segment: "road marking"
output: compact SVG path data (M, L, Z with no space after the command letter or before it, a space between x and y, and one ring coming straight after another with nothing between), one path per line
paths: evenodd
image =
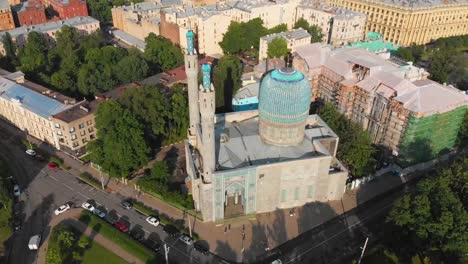
M91 198L85 195L80 192L78 192L78 194L89 200L91 199Z
M51 178L58 182L58 179L51 175L50 176Z
M142 229L143 231L147 233L152 233L147 230L143 228Z
M64 183L62 183L64 186L73 191L74 189Z
M382 207L378 210L359 221L351 225L345 229L337 233L336 233L332 236L311 248L295 256L291 259L286 262L286 263L290 263L294 261L295 259L299 258L307 253L312 250L324 244L345 232L347 232L353 228L353 227L358 225L365 221L366 220L376 215L385 209L393 205L393 203L390 203L383 207ZM347 216L345 218L350 217L355 215L354 213L353 215Z

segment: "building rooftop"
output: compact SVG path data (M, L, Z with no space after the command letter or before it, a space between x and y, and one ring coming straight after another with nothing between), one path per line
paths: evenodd
M163 9L162 11L165 13L172 14L176 14L177 18L187 18L193 16L197 16L203 18L211 17L212 15L222 13L222 12L230 9L231 7L224 5L212 4L214 5L208 5L195 7L185 6L174 6L170 8Z
M366 14L348 9L340 7L333 6L326 4L326 3L315 0L303 0L299 6L298 7L298 8L307 9L312 9L328 13L332 15L337 18L347 18L351 17L356 16L366 17Z
M272 1L266 0L254 0L250 1L237 1L229 2L228 5L233 8L241 10L247 12L252 12L250 11L254 8L263 7L267 8L267 6L277 5L276 4L276 3Z
M376 3L380 2L400 7L426 7L438 5L460 4L468 4L468 0L375 0Z
M308 117L304 141L300 144L296 146L281 147L267 144L260 139L258 127L258 116L238 122L233 117L247 113L256 113L256 109L251 111L247 111L217 115L215 128L216 140L216 150L217 170L226 170L279 162L325 155L331 155L321 144L314 144L314 141L332 137L336 137L336 134L316 115L312 115Z
M41 93L37 88L41 87L30 82L21 83L21 84L7 78L9 76L0 76L0 96L9 101L16 101L20 103L22 107L44 118L48 118L53 115L70 108L75 104L74 100L70 98L70 101L65 102L61 101L65 96L55 92L45 93Z
M0 0L0 9L10 9L10 6L8 0Z
M99 101L95 100L91 102L84 101L53 116L55 118L63 121L67 123L69 123L82 118L89 115L93 114L97 109L98 102Z
M366 40L364 41L359 41L345 47L350 48L361 48L361 47L372 52L376 53L384 51L396 51L399 47L399 46L391 42L387 42L383 40L381 34L377 32L368 32L366 36Z
M8 31L0 32L0 38L5 34L5 32L9 32L12 38L16 38L21 35L26 34L32 31L35 31L40 33L44 33L57 30L66 25L73 27L76 27L82 25L98 23L99 25L99 21L89 16L79 16L64 20L53 21L41 24L26 26L19 27Z
M301 28L300 28L289 31L271 34L261 37L261 39L267 41L267 42L271 42L274 39L279 37L283 37L287 39L288 40L297 40L307 38L312 36L305 30Z
M19 13L24 12L27 10L35 9L38 10L44 9L40 1L36 0L28 0L30 1L26 1L19 5L20 9L17 12Z
M115 37L119 39L123 42L131 46L133 46L143 52L145 50L146 44L145 42L123 31L119 30L113 30L112 33Z

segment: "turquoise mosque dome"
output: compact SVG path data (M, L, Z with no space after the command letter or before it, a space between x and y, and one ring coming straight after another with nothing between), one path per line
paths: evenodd
M274 70L265 75L260 84L258 112L259 110L259 129L260 135L264 142L275 145L286 146L300 144L304 140L305 126L309 113L311 97L311 89L309 81L302 73L291 68L283 68Z

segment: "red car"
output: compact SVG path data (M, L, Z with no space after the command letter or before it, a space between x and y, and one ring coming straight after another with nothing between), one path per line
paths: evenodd
M48 166L52 171L57 171L59 167L58 167L56 163L52 162L50 162L49 161Z
M115 227L121 231L124 232L128 232L129 228L128 227L124 222L119 221L115 223L114 226Z

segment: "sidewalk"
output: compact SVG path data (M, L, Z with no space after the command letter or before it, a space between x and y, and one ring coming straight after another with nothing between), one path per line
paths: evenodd
M118 245L104 237L101 234L97 233L83 223L75 218L78 218L82 210L83 209L72 209L60 215L53 218L49 224L48 227L50 231L48 232L52 232L53 227L61 223L66 221L66 225L71 225L84 234L92 239L94 242L99 244L108 250L112 252L124 260L129 263L140 264L144 264L141 260L128 253L124 250ZM49 239L51 234L49 233L47 237L43 237L44 240L38 252L38 264L46 264L46 254L47 252Z
M249 219L234 221L228 220L221 224L213 223L204 223L190 216L193 231L198 233L202 239L207 241L210 247L210 251L227 260L239 262L250 262L260 255L265 254L266 250L272 249L281 244L345 212L350 210L374 197L406 182L411 177L420 176L410 174L416 171L429 169L436 164L435 160L401 170L399 167L390 167L378 172L372 180L364 183L358 188L354 190L347 190L341 201L330 201L326 203L315 202L294 210L294 214L290 216L290 209L276 211L268 213L258 214ZM113 193L136 199L174 219L183 219L185 215L182 211L151 196L134 190L133 182L126 185L113 178L110 179L103 173L107 183L107 187ZM74 175L78 175L82 172L88 172L99 180L99 171L86 165L61 152L54 153L64 160L71 168L68 172ZM403 176L395 176L388 172L394 169L399 169L403 172ZM449 155L445 155L437 160L446 160Z

